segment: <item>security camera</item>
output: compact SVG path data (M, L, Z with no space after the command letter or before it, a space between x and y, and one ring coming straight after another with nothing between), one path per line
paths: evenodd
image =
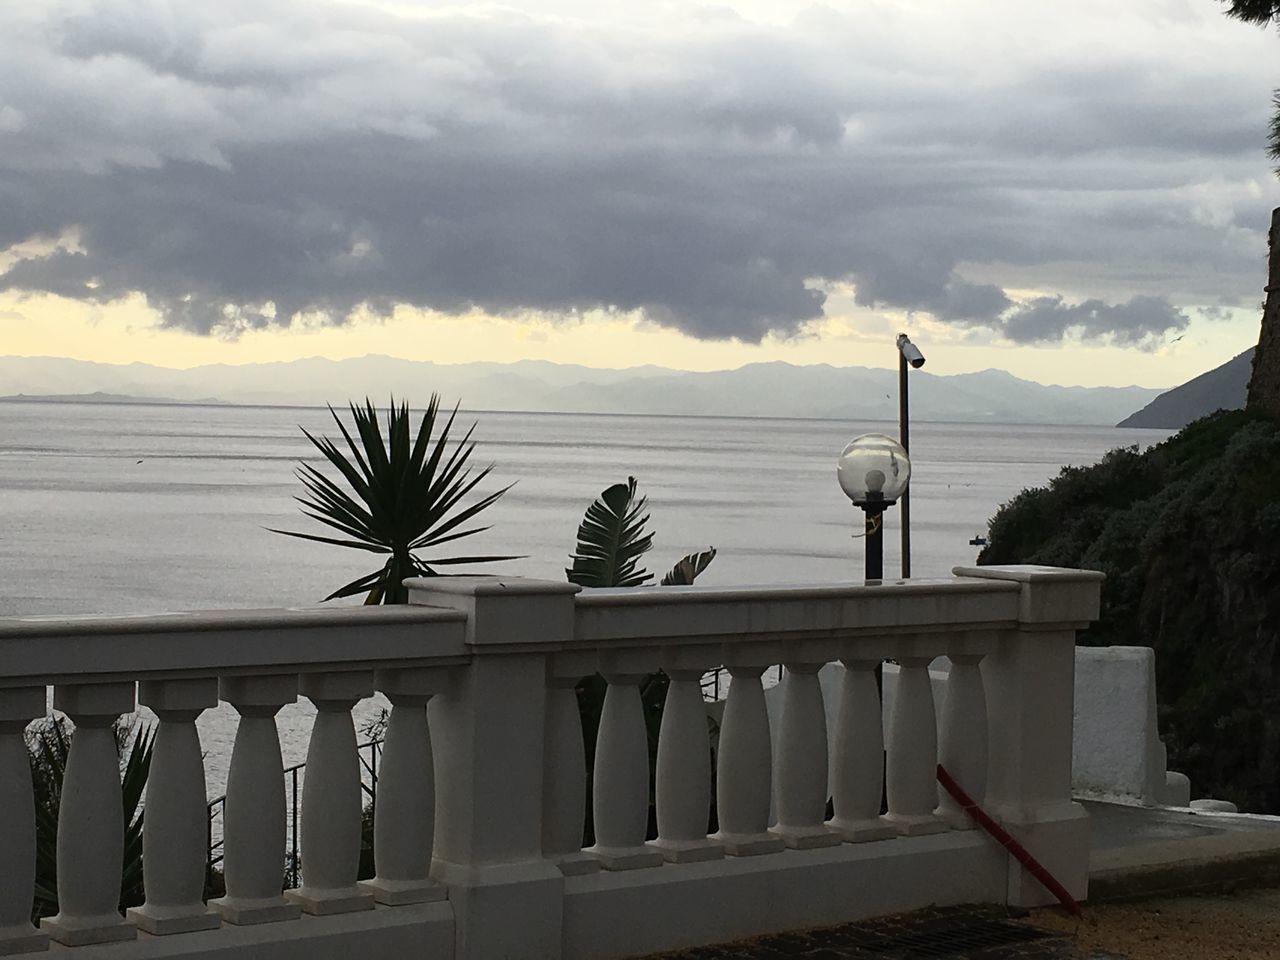
M899 334L897 341L897 345L904 359L914 368L919 368L923 366L925 362L925 358L918 348L910 341L906 334Z

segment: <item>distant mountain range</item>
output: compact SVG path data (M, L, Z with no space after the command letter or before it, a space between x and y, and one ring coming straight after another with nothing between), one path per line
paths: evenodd
M1118 423L1118 427L1137 427L1179 429L1194 420L1221 409L1240 409L1245 406L1248 382L1251 374L1254 349L1250 348L1226 363L1158 396L1144 407Z
M897 417L897 373L893 370L823 365L799 366L779 362L751 364L731 371L689 372L650 366L621 369L602 369L529 360L511 364L483 363L445 365L373 355L339 361L317 358L264 364L211 365L182 370L140 364L115 365L57 358L0 357L0 396L36 395L42 398L100 393L149 400L294 405L340 404L367 396L382 403L391 395L421 406L435 390L449 403L460 399L469 410L488 410L893 420ZM1109 425L1159 395L1159 390L1137 387L1069 387L1040 385L999 370L941 377L922 370L911 372L911 410L915 420Z

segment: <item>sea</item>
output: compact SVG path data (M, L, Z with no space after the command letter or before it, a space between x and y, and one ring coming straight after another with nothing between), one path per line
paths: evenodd
M293 607L311 603L378 565L373 555L281 536L271 528L324 534L327 529L300 513L298 464L325 465L303 432L340 438L332 413L321 407L0 401L0 617L110 615L236 608ZM897 436L896 422L461 411L453 428L457 437L475 425L473 463L493 468L478 490L511 489L482 516L491 529L449 547L465 555L512 555L518 559L476 567L474 571L563 581L583 511L604 488L633 476L647 501L654 544L644 563L658 578L686 553L714 546L718 554L698 583L710 585L849 582L863 577L862 514L848 502L836 481L835 461L849 439L868 432ZM1112 448L1159 443L1170 431L1102 427L920 422L910 426L912 575L946 577L955 565L972 563L995 510L1024 489L1046 483L1066 465L1091 465ZM224 704L200 720L210 796L222 793L235 728L235 713ZM304 760L312 712L306 701L285 708L279 719L285 764ZM885 576L896 576L900 562L898 514L890 510L885 533ZM376 697L357 708L361 724L382 706Z

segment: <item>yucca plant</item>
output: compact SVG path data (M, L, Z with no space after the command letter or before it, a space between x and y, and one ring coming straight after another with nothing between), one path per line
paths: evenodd
M68 733L64 718L48 719L31 731L28 743L35 797L37 838L36 851L37 874L33 910L33 919L58 913L56 852L59 814L65 770L74 733ZM122 723L116 727L117 747L121 757L121 784L124 827L120 909L141 904L144 900L142 835L144 819L143 798L148 777L154 741L154 728L143 724L132 737L132 728Z
M388 556L381 568L349 582L323 599L328 600L365 594L365 604L406 604L409 595L402 582L408 577L438 575L437 567L516 559L508 556L447 556L422 559L416 554L488 530L489 526L464 526L508 491L510 485L464 505L464 501L491 472L492 464L474 473L468 463L476 446L471 440L475 424L449 450L449 440L458 410L456 405L437 436L433 437L439 416L439 396L433 393L414 436L408 404L391 402L387 410L385 438L374 405L366 398L364 406L349 404L355 428L354 438L333 408L329 408L346 447L302 429L303 433L341 475L337 482L309 463L302 463L296 473L308 492L297 498L305 515L345 535L341 538L286 530L272 530L289 536Z

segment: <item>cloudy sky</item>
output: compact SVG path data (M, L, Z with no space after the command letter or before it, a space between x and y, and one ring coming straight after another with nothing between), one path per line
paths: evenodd
M450 362L531 357L612 367L646 363L707 370L761 360L890 366L896 330L911 330L939 374L997 366L1043 382L1171 385L1219 363L1256 341L1267 224L1280 187L1263 151L1273 87L1280 86L1280 36L1223 18L1216 0L947 0L640 2L413 3L318 0L98 0L0 0L0 352L173 365L381 353Z

